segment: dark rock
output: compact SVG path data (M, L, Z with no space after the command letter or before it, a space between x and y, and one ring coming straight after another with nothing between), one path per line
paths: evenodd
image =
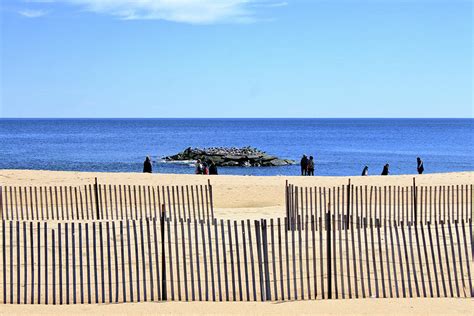
M200 159L206 161L213 161L218 166L225 166L232 167L236 166L249 167L272 166L282 166L296 163L294 161L287 159L283 159L267 154L263 151L249 147L237 148L233 147L229 148L221 147L215 147L203 149L187 147L183 152L170 156L164 158L165 160L170 161L195 160Z
M229 155L228 155L223 157L225 158L223 159L228 160L242 160L246 159L246 156Z
M273 166L283 166L289 164L285 161L287 160L277 159L273 159L275 160L271 160L270 163Z
M261 157L261 160L266 161L271 161L277 159L277 157L268 155L263 155L265 156Z

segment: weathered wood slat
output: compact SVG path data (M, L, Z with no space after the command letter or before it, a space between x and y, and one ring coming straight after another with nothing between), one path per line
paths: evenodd
M236 280L235 276L234 261L234 253L233 249L232 232L230 220L227 220L228 239L229 241L229 253L230 259L231 273L232 287L233 301L236 301L236 284L235 286Z
M77 252L76 245L76 227L74 222L72 223L71 224L71 230L72 234L71 239L72 245L71 250L72 248L72 266L73 286L73 303L77 305L77 283L76 268L77 270L76 263L76 250Z
M367 276L367 286L369 298L370 296L371 298L372 294L371 278L370 269L369 253L368 251L369 247L368 246L368 241L367 230L369 222L368 209L369 211L368 200L368 195L367 186L365 186L364 189L364 205L363 211L365 216L363 217L363 221L362 226L363 224L364 241L365 257ZM361 194L362 196L362 192L361 190Z
M210 221L207 221L206 225L207 225L208 242L209 246L209 251L210 269L211 283L212 297L212 301L216 301L215 281L214 268L214 258L212 245L212 241L211 226ZM214 218L210 219L213 220L213 219ZM216 250L217 252L217 247Z
M253 251L253 247L250 220L247 220L248 234L249 247L250 257L251 267L252 277L253 301L257 301L256 279L255 276L255 264ZM287 229L285 229L286 235L287 233ZM288 251L287 252L287 259L288 257ZM287 277L288 281L289 283L289 277L288 279ZM287 245L287 250L288 250L288 246ZM289 271L288 274L286 275L289 275Z
M346 195L347 193L345 219L343 222L343 227L345 239L345 246L346 268L347 278L348 292L348 296L351 300L352 296L351 274L350 272L350 263L349 259L350 253L349 245L348 224L348 220L350 215L351 209L350 210L351 203L350 205L351 199L351 186L350 184L347 186ZM328 208L328 212L332 211Z
M200 221L199 225L201 229L202 244L203 252L203 261L204 277L205 293L204 297L205 297L204 301L209 301L209 289L208 264L207 259L206 242L204 228L204 222L206 221L202 220L204 221Z
M363 254L362 245L361 232L364 228L363 221L363 202L362 187L356 187L355 192L356 199L355 197L356 219L357 217L356 223L357 235L359 258L360 279L361 285L362 297L365 298L366 296L365 284L363 264ZM360 204L361 208L360 209L361 213L359 217L359 188L360 188L361 197ZM342 251L340 246L340 251ZM356 262L354 259L354 263Z
M219 301L222 301L222 289L220 267L219 247L219 239L218 222L215 218L213 221L214 231L215 242L216 256L217 275L218 291L219 297Z
M23 234L23 247L24 253L23 251L24 261L24 300L24 304L27 304L27 300L28 296L27 297L28 285L28 261L27 256L28 256L27 235L27 227L26 222L23 222L22 228ZM55 271L54 267L53 268L53 273L54 275ZM52 243L52 244L54 248L54 239ZM54 260L53 261L53 266L54 266ZM53 236L54 234L54 229L53 231ZM55 252L53 248L53 253ZM53 296L55 297L54 293ZM55 283L54 281L53 284Z
M175 293L174 288L175 290L173 267L172 243L172 238L170 226L171 219L170 215L165 221L166 229L168 236L168 243L167 241L168 246L168 250L169 270L170 284L171 296L171 300L174 301L175 299ZM172 219L176 221L176 218Z
M146 275L147 275L146 267L145 250L144 232L143 229L143 221L142 217L139 221L140 225L140 232L141 250L140 248L141 253L142 267L143 297L143 301L148 301L147 290L147 279ZM175 234L177 234L176 228L175 230ZM176 249L178 244L176 241ZM175 229L176 227L176 221L175 223ZM110 262L110 258L108 261ZM178 253L177 256L178 258Z
M268 243L267 224L266 220L262 220L262 244L264 269L265 281L265 300L271 301L272 300L270 280L270 270L268 250ZM300 272L301 276L302 274L302 269ZM301 278L302 283L303 282L303 278ZM300 249L301 253L302 253L301 247ZM301 244L301 239L300 241L300 246ZM300 267L301 265L302 267L302 261L301 263ZM302 289L302 294L303 292L303 287Z
M239 292L239 301L243 301L242 279L241 274L240 253L239 242L239 238L237 221L234 221L235 244L236 253L237 271L238 286ZM211 269L212 267L212 257L211 259ZM273 230L272 232L272 238L273 236ZM272 239L272 245L273 243L273 237ZM272 220L272 224L273 226L273 222ZM274 257L273 260L274 262Z
M195 291L194 276L193 257L193 251L191 233L191 219L187 220L188 235L189 251L189 255L191 278L191 292L192 296L191 297L193 302L195 299ZM216 248L217 246L217 235L216 237ZM217 259L219 262L219 258L217 254ZM217 229L217 224L216 227Z
M126 222L126 226L127 232L126 232L128 260L128 275L129 279L128 280L129 288L129 292L130 302L134 302L134 301L133 278L132 273L133 266L132 261L131 238L130 231L130 222L128 219Z
M189 301L188 281L187 271L186 254L186 242L184 226L184 219L180 219L181 234L182 238L181 237L182 244L183 264L183 275L184 279L185 299L187 301Z
M182 220L182 219L179 215L178 218L173 222L174 234L175 252L176 262L176 266L177 284L178 300L180 301L182 300L181 281L181 271L179 250L178 233L178 227L177 223Z
M312 215L311 222L312 243L312 247L313 267L313 277L314 295L314 299L318 298L318 294L317 287L318 289L317 266L316 249L316 245L317 245L315 236L316 236L315 232L316 228L316 220L315 215ZM284 299L283 285L282 288L282 298ZM283 274L281 274L281 278L283 281Z
M122 288L123 302L127 302L126 281L126 270L125 265L126 267L125 258L125 254L124 233L123 226L124 220L120 221L120 232L121 262L121 267L120 269L122 273Z
M309 237L308 216L308 212L306 212L305 219L305 227L304 225L305 233L305 251L306 271L307 291L308 299L311 299L311 287L310 268L309 245ZM275 295L275 300L278 300L277 285L276 278L275 257L274 238L274 234L273 219L270 220L271 232L272 258L273 264L274 291Z
M201 271L200 262L199 247L198 226L198 221L194 220L195 243L196 265L197 277L198 293L199 301L202 301L202 286Z
M224 268L224 272L225 290L225 301L229 301L229 297L230 297L229 293L228 274L227 255L226 250L225 235L225 231L224 220L221 219L220 222L221 227L222 247L223 264Z

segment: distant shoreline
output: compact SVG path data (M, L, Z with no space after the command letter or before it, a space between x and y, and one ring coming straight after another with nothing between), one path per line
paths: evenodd
M187 173L168 173L154 172L150 175L161 176L187 176L204 177L212 179L216 177L257 177L270 178L274 177L283 178L346 178L344 179L353 178L379 177L383 178L404 177L420 177L456 174L472 173L474 178L474 170L467 170L463 171L456 171L429 173L425 173L422 175L414 174L393 174L386 176L382 176L379 174L370 174L367 176L362 177L361 175L325 175L305 176L301 176L297 174L291 175L281 175L277 174L273 175L252 175L224 174L215 176L211 175L197 175L191 172ZM111 172L107 171L67 170L37 169L0 169L0 178L3 172L41 172L64 173L73 173L96 174L100 175L103 174L113 174L136 175L142 174L142 172L136 171L138 172L129 171L131 172L117 171ZM182 164L186 165L186 163L178 161L167 161L161 163L174 164ZM247 167L250 168L274 168L272 167ZM222 168L236 168L234 167L219 167ZM190 170L195 167L189 166Z

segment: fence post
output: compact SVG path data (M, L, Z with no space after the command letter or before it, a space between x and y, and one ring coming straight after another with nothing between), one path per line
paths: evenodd
M332 260L331 253L331 215L330 204L328 204L328 210L326 214L326 224L327 254L327 277L328 299L332 299L332 272L331 268L332 268L331 264Z
M288 180L286 180L285 183L285 203L286 213L286 217L289 218L289 198L288 193L289 195L288 186Z
M351 189L351 180L349 177L348 181L347 190L347 206L345 222L345 229L348 229L349 223L350 206L351 200L350 201L351 193L350 187Z
M96 212L96 219L101 219L100 214L99 198L98 181L97 177L95 177L95 181L94 186L95 194Z
M161 208L160 225L161 233L162 253L161 258L162 280L162 300L165 301L167 300L166 278L166 270L165 249L165 204L162 204Z
M413 178L413 198L414 214L414 218L415 228L417 224L417 198L416 181L414 176Z
M3 188L4 187L0 186L0 219L2 220L4 219L3 212Z
M211 219L214 219L214 215L213 198L213 191L210 179L208 179L209 195L209 201L211 212ZM182 191L183 193L183 202L184 200L184 191Z

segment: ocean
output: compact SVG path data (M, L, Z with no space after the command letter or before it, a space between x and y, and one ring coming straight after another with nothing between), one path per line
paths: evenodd
M315 156L315 175L332 176L350 176L359 175L366 164L370 175L380 174L385 163L390 163L390 174L416 174L416 157L420 156L424 160L425 173L464 171L474 171L474 119L0 119L0 169L24 169L111 172L141 172L145 156L150 155L154 161L154 172L189 174L194 173L194 168L188 164L163 162L161 158L181 151L188 147L233 146L237 147L250 146L258 148L278 157L299 160L303 154ZM299 175L300 169L299 164L281 167L219 167L219 174L256 175Z

